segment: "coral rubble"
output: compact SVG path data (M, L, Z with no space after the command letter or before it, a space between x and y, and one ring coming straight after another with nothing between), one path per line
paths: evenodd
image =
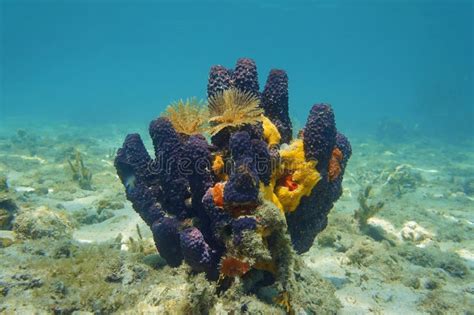
M233 70L220 66L213 66L210 71L207 90L209 102L211 144L207 142L206 137L194 132L183 132L188 126L177 127L176 119L161 117L151 121L149 131L154 147L155 158L150 157L139 134L128 135L115 160L117 172L126 190L126 194L135 209L151 229L157 249L170 266L178 266L184 261L194 273L204 272L209 280L218 280L219 290L224 291L236 283L242 282L247 291L254 292L263 287L272 286L276 294L273 300L290 312L302 299L297 295L295 274L297 258L295 254L308 251L318 233L326 227L328 213L342 192L342 179L351 151L350 143L336 128L334 113L330 105L318 103L312 107L306 126L298 139L293 139L291 122L288 111L288 77L284 70L271 70L264 91L260 94L256 66L254 60L241 58ZM187 120L179 119L180 124Z

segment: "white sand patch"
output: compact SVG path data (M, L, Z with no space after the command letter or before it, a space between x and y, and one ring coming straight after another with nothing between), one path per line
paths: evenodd
M31 187L23 186L16 186L18 187L14 187L14 189L15 191L20 193L25 192L31 192L35 191L35 189Z
M77 240L84 242L97 242L97 243L114 240L120 233L124 239L128 239L130 237L137 239L138 238L137 231L137 225L140 225L140 230L144 237L148 237L151 233L149 229L140 217L140 216L133 211L128 204L124 209L114 211L115 216L107 220L100 223L82 226L74 232L73 237Z
M460 257L466 260L468 265L472 268L474 268L474 252L471 251L467 249L460 249L456 251L456 252Z
M14 154L0 154L0 158L5 157L15 158L24 160L28 160L37 161L41 164L43 164L47 163L47 160L44 159L37 156L30 156Z
M340 300L343 305L343 307L338 314L366 314L370 313L381 314L422 314L424 313L416 311L417 307L417 302L420 297L413 293L412 290L398 283L386 284L382 287L377 281L369 281L364 284L364 288L349 286L337 291L336 295Z
M101 162L102 162L107 165L112 167L115 165L110 161L102 159Z
M99 195L93 195L89 196L80 198L77 198L71 201L61 201L62 205L69 211L76 211L85 208L91 207L94 203L96 201L102 197Z
M340 253L335 253L326 250L318 251L317 256L308 256L304 259L307 266L317 271L326 278L335 277L342 278L346 278L345 271L342 266L347 262L347 258L344 254Z
M413 169L421 172L430 173L434 174L439 173L439 171L435 169L425 169L414 167L413 168Z

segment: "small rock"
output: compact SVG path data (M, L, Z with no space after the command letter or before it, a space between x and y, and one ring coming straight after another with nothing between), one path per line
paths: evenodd
M403 240L418 243L428 240L431 240L433 236L432 233L429 232L418 224L418 223L414 221L410 221L405 223L401 231L400 230L400 235Z
M14 235L12 231L8 231L0 230L0 248L4 248L9 246L13 244L15 240L15 239Z
M434 280L429 278L425 279L424 279L423 283L423 287L426 289L430 290L434 290L438 288L439 288L440 284Z
M20 211L19 215L16 218L13 228L19 238L24 239L38 239L48 237L58 239L72 238L73 225L66 214L52 210L43 206L36 209Z

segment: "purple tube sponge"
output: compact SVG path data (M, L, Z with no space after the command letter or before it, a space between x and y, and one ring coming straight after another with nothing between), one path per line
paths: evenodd
M350 143L346 136L341 133L337 132L336 137L336 141L335 146L341 150L343 157L341 165L341 171L342 175L344 171L348 161L352 154L352 148Z
M249 133L245 131L241 131L234 133L231 137L230 141L229 146L231 153L232 159L237 162L243 159L252 159L251 140Z
M234 164L234 169L230 176L229 180L226 185L224 191L224 204L256 204L258 199L259 183L258 175L257 174L254 153L252 149L250 136L245 130L240 132L237 132L232 135L229 146Z
M180 265L183 259L183 255L181 251L179 229L180 225L179 221L175 218L165 217L160 220L155 222L152 226L152 230L154 241L159 252L161 257L163 257L170 266L175 267Z
M263 139L263 125L260 123L258 123L254 125L244 125L241 129L240 127L240 131L245 131L249 133L250 139Z
M323 173L327 170L329 160L330 160L335 143L336 137L336 125L333 111L330 105L324 104L317 104L312 107L304 129L303 139L304 143L305 156L307 160L317 160L317 170Z
M329 212L333 207L334 203L342 194L342 183L344 171L348 160L352 153L350 143L346 137L340 133L336 133L335 140L335 145L342 153L343 157L340 165L341 171L339 175L333 180L329 179L327 172L321 172L322 177L308 197L303 197L299 205L295 211L287 214L287 218L288 230L291 236L293 246L298 253L303 253L309 250L317 234L326 228L327 224L327 216ZM307 136L305 128L305 141ZM308 153L305 146L305 153Z
M163 192L161 202L162 206L167 212L183 218L187 216L187 209L185 202L191 195L189 189L189 183L182 172L180 164L182 160L183 150L183 145L179 136L173 127L170 121L166 118L157 118L150 123L149 132L153 142L156 158L154 162L150 167L152 173L156 174L160 185Z
M133 186L135 180L144 181L150 177L150 174L148 170L148 166L151 161L151 159L145 147L141 138L138 134L128 134L125 140L122 147L117 151L117 155L115 159L115 165L118 175L125 187L132 185Z
M224 203L227 205L253 205L257 204L258 198L258 178L250 170L247 166L243 165L237 169L235 173L232 174L228 182L225 187L224 192Z
M279 131L281 136L281 143L289 143L292 138L292 124L289 116L288 97L288 76L284 70L272 69L269 74L265 87L262 94L260 106L264 109L265 115L267 117L273 122Z
M132 202L134 210L140 215L147 225L151 226L154 222L163 216L163 212L157 200L158 194L153 194L152 189L157 188L152 185L154 175L150 173L148 167L151 161L151 159L139 135L137 134L129 134L126 138L122 147L118 151L115 160L115 165L118 175L126 189L126 195L128 200Z
M147 187L142 183L136 183L133 189L128 189L126 192L127 199L132 202L132 205L135 211L137 212L147 225L151 227L153 223L163 217L164 213L162 209L160 204L157 199L157 195L152 192L154 191Z
M252 143L252 150L254 154L256 169L259 178L265 185L269 185L270 183L272 172L272 158L266 142L262 140L254 139L250 142Z
M181 155L182 144L179 136L168 119L163 117L159 117L151 122L149 128L149 133L152 140L155 151L155 156L158 161L156 162L163 162L159 171L169 172L171 168L175 167L180 153Z
M259 88L257 68L254 60L247 58L239 58L234 69L228 69L220 65L216 65L211 67L208 80L207 93L209 98L219 92L234 87L240 90L250 92L258 96L260 95Z
M216 261L213 256L214 254L209 246L206 242L200 230L194 227L192 227L181 231L180 236L180 242L181 250L183 254L185 262L196 272L205 272L209 273L214 271L216 268Z
M205 138L199 135L191 136L185 144L183 150L183 157L180 169L184 175L185 175L189 182L191 190L193 203L193 207L202 205L201 200L206 191L213 186L213 183L211 173L212 158L208 143Z
M231 226L233 220L229 213L218 207L214 203L212 189L209 189L205 194L202 201L205 211L210 221L210 228L212 232L212 236L216 241L219 246L224 246L224 241L227 235L228 227Z
M234 86L238 89L242 91L247 91L252 93L258 96L259 94L259 89L258 76L256 64L253 59L247 58L241 58L237 60L235 69L233 73L233 80Z
M232 72L220 65L216 65L211 67L209 74L208 84L207 89L207 93L209 98L222 91L227 89L231 87L232 81Z
M328 182L329 188L328 186L329 193L334 203L343 193L342 184L343 177L347 163L352 153L352 149L350 143L346 137L342 133L337 133L336 138L336 147L341 151L343 156L339 166L341 170L339 176L332 181Z
M326 228L327 224L327 216L333 205L333 201L334 197L329 189L329 184L322 182L325 179L321 179L320 181L313 190L310 196L306 197L303 197L299 205L296 210L286 215L288 230L291 236L292 244L296 252L300 254L308 251L312 245L317 234Z

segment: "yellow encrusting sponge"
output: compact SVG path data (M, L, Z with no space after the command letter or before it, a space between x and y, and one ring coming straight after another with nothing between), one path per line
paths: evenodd
M262 192L263 199L264 199L271 202L277 206L281 211L283 213L284 213L284 209L277 196L274 192L275 183L275 179L273 179L273 175L270 184L266 186L262 183L260 183L260 187L259 187L261 194Z
M269 147L272 146L279 145L280 143L281 137L279 132L276 126L272 123L270 119L263 115L262 114L263 132L264 138L266 142L267 142Z
M299 204L303 196L309 196L314 187L320 179L320 175L316 168L316 161L306 161L305 157L303 140L298 139L294 141L285 149L280 150L281 166L272 176L272 182L274 179L276 184L274 192L285 212L291 212L295 210Z

